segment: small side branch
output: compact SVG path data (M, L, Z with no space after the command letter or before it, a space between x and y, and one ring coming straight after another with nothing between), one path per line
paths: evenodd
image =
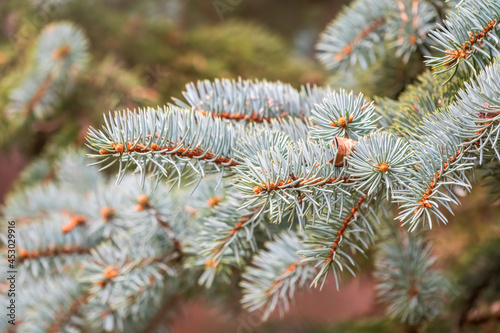
M214 155L215 154L200 147L190 148L185 148L179 147L179 144L171 146L160 146L154 143L150 145L146 145L142 143L135 143L137 144L128 143L126 151L124 144L112 142L113 150L100 149L99 152L102 155L134 153L132 152L141 153L145 153L152 152L161 155L173 155L181 157L194 158L211 161L216 164L222 164L233 167L239 164L239 163L230 158L226 158Z
M48 333L56 333L60 332L61 328L70 320L72 316L74 316L83 305L87 303L87 301L89 294L85 292L83 295L75 299L70 306L67 312L59 313L55 321L47 330Z
M334 58L337 62L342 60L346 57L350 55L353 49L358 43L364 39L371 33L375 31L386 23L386 19L380 18L373 23L368 26L363 30L352 40L339 52L335 54Z
M183 254L183 250L181 241L178 238L175 232L170 224L166 221L157 208L152 205L151 204L147 195L143 194L138 197L138 204L136 208L137 211L147 210L152 213L152 214L158 223L165 231L167 235L171 241L174 249L174 252L178 255L177 260L182 260Z
M326 263L330 263L332 261L335 254L339 246L341 239L343 235L347 229L350 223L358 212L361 206L364 202L366 200L366 196L364 195L360 197L360 198L356 204L347 215L343 223L341 228L337 233L336 237L332 244L330 251L330 255L325 259Z
M61 255L76 255L89 254L91 249L92 248L85 248L77 246L70 247L67 246L63 247L54 247L44 250L38 250L28 251L24 249L19 249L19 262L22 263L27 260L31 260L38 259L46 257L53 257Z

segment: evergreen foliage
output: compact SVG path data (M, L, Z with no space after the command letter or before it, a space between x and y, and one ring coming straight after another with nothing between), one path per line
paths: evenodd
M392 317L400 317L402 321L414 326L418 326L427 321L431 320L441 312L445 302L449 300L453 293L452 287L449 281L444 277L440 271L433 268L437 258L432 256L430 246L417 236L411 234L395 235L393 227L393 233L391 239L380 246L376 264L377 268L375 275L379 282L376 289L381 301L389 304L387 311Z
M38 118L43 118L61 102L61 98L69 93L74 83L75 77L85 64L87 59L87 40L81 31L68 23L61 23L46 26L39 39L34 51L34 60L29 73L26 76L25 82L11 93L11 103L8 107L8 112L11 117L21 118L33 115Z
M102 127L89 127L87 139L92 166L87 167L82 151L67 153L59 163L52 183L32 186L11 196L3 210L4 217L22 222L18 229L19 262L23 283L20 307L25 310L17 331L150 332L167 327L179 298L225 289L226 295L242 289L241 305L267 319L274 310L287 311L297 290L321 286L331 277L341 289L340 280L346 272L355 276L360 258L377 243L376 267L377 293L391 316L399 318L412 333L441 314L455 289L438 268L427 238L437 224L444 224L460 202L457 188L470 190L477 171L485 170L490 163L500 163L500 62L498 40L499 4L493 0L466 0L452 6L426 0L355 0L326 29L317 45L321 62L333 71L368 69L391 51L404 63L426 56L433 71L426 71L395 100L378 96L373 102L362 94L311 85L298 88L275 80L218 79L188 83L181 98L164 107L117 111L106 115ZM27 77L26 88L13 91L12 113L30 111L39 117L46 116L45 106L60 102L50 89L72 87L67 82L87 60L87 42L82 32L65 22L45 29L38 42L33 64L46 78ZM39 85L50 77L50 87L34 108L31 80ZM98 171L95 164L117 175L115 180ZM36 302L46 304L44 313L34 310ZM438 26L443 10L447 18ZM451 78L442 73L454 69Z

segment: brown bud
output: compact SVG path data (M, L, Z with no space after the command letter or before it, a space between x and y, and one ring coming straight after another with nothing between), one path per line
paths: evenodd
M208 267L215 267L217 266L217 262L213 260L210 259L206 261L205 265Z
M65 44L53 51L52 56L54 59L58 59L65 58L68 56L71 50L70 46L66 44Z
M218 205L221 201L221 197L219 196L214 196L216 197L209 198L207 202L210 207L214 207Z
M412 287L408 292L408 294L411 298L416 296L419 292L419 289L416 287Z
M113 208L107 207L103 207L101 210L102 219L106 222L107 222L113 218L116 213L115 209Z
M109 266L104 270L103 274L106 279L110 279L114 278L118 275L118 271L116 267L114 266Z
M340 117L337 121L338 123L341 127L345 127L346 125L346 119L344 117Z
M335 137L333 142L337 149L337 152L335 161L334 165L337 167L342 167L344 163L344 158L348 156L353 149L354 151L353 147L356 142L350 139L345 138L341 137Z
M389 167L389 165L388 164L384 162L385 163L381 163L379 166L379 170L384 173L388 171Z
M123 153L124 149L123 144L120 143L115 146L115 151L119 153Z
M141 196L140 194L137 200L138 202L141 206L148 206L149 204L149 199L147 195L143 194L141 194Z
M81 215L77 215L73 217L72 222L73 223L76 225L84 225L86 221L84 216Z
M20 257L23 259L29 257L29 253L24 249L20 249L19 252Z
M253 192L258 195L258 194L262 193L263 189L259 186L255 186L253 189Z
M71 222L69 222L62 226L61 231L64 234L66 234L72 231L75 226L75 224Z

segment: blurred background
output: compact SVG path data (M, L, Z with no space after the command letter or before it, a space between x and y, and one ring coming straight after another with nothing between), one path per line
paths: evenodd
M423 69L421 62L404 64L392 61L390 54L370 73L352 73L347 77L333 77L316 62L314 46L320 33L335 16L347 0L109 0L0 0L0 202L4 201L8 191L28 185L31 177L21 176L23 170L34 162L42 174L65 147L84 145L88 126L98 127L105 112L137 107L162 105L171 101L172 97L181 98L184 85L192 81L219 77L232 78L262 78L287 82L296 87L306 83L325 84L362 91L369 96L397 97L403 86L412 81ZM173 323L174 332L385 332L396 325L383 317L383 309L376 302L371 274L372 262L366 261L357 279L345 280L338 293L332 280L321 291L315 290L299 295L289 313L282 319L277 313L263 325L257 314L235 311L230 313L204 299L184 303L179 317ZM451 272L451 278L466 290L473 290L478 275L470 273L483 269L475 264L481 260L495 260L500 259L498 202L492 206L482 185L478 185L457 211L452 223L431 233L436 254L440 259L437 264ZM37 66L35 47L38 38L47 25L62 21L68 22L82 30L88 40L88 59L71 76L70 88L53 92L46 86L48 75L37 85L28 80ZM394 71L382 82L377 82L377 71ZM496 289L495 283L480 292L486 299ZM497 332L496 324L484 323L485 331ZM433 331L440 332L439 322ZM460 312L458 300L454 310Z

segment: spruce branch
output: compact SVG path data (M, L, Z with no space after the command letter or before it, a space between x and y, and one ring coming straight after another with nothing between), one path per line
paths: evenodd
M77 255L88 254L91 250L88 248L84 248L76 246L66 246L62 248L58 247L54 247L44 250L35 250L29 251L23 248L19 252L19 260L18 260L21 264L27 260L35 260L44 258L49 257L54 257L60 255Z
M296 290L303 289L313 276L315 269L301 262L300 257L297 253L303 246L299 237L291 232L283 232L273 241L266 244L266 250L258 253L254 258L252 262L252 266L249 266L243 275L243 279L240 284L243 289L243 297L241 301L242 305L252 311L259 309L263 311L262 317L265 321L277 306L282 314L288 310L290 299L293 299Z
M286 215L290 221L296 215L302 222L308 213L312 213L314 219L324 207L330 207L337 199L338 185L349 179L344 174L344 168L338 168L333 164L337 156L337 151L332 143L306 141L295 144L290 143L285 149L278 147L271 147L267 150L255 153L251 159L247 158L242 165L235 168L239 176L235 185L248 200L242 207L253 209L259 209L260 213L269 212L272 222L280 223ZM238 156L242 156L244 151L240 151Z
M315 104L320 103L332 91L330 87L322 87L307 85L301 87L300 91L287 84L280 82L275 82L243 80L239 78L238 80L216 79L212 82L206 80L186 85L186 90L183 94L187 103L175 98L176 105L182 108L195 110L202 114L237 122L247 122L251 124L265 124L273 121L279 124L285 120L292 122L298 119L307 121Z
M69 207L74 207L69 195L61 197L59 191L61 190L54 184L35 185L28 191L18 191L17 193L13 193L7 198L5 206L2 211L4 215L10 218L19 220L22 222L29 222L38 220L48 216L52 211L60 211Z
M57 315L58 318L56 320L47 330L48 333L57 333L61 331L66 324L67 326L70 321L78 312L85 303L86 305L88 294L84 294L73 300L73 301L69 306L69 308L64 312Z
M360 64L363 68L367 68L370 63L373 63L376 56L377 45L381 45L382 36L386 28L386 24L387 12L386 7L390 2L385 0L381 1L357 0L343 10L338 16L327 28L320 37L317 47L318 55L319 60L328 68L334 70L343 70L352 69L353 65Z
M322 218L306 229L307 238L304 242L306 247L299 252L303 257L302 262L319 267L318 271L311 284L317 286L320 281L323 286L329 273L333 272L338 287L341 272L346 270L355 275L353 268L357 265L352 257L353 253L358 252L362 253L368 246L367 240L372 242L375 229L373 223L379 222L369 220L366 215L373 213L366 204L367 200L366 193L356 195L349 199L345 199L345 203L337 206L335 210L325 212ZM335 211L339 211L338 215L333 214Z
M11 102L8 107L8 113L11 117L20 116L24 119L33 114L38 119L44 118L53 113L54 108L61 103L62 98L71 91L77 74L84 68L88 60L88 42L83 32L78 28L67 22L51 23L43 29L34 50L34 60L23 84L11 92Z
M66 218L62 216L53 215L49 218L45 219L38 223L34 223L19 227L18 234L18 244L19 250L18 261L23 265L25 270L36 276L42 275L46 272L58 271L62 271L65 266L71 266L81 259L80 256L84 256L88 254L92 244L83 227L78 227L70 233L63 233L63 228L66 223Z
M30 279L25 288L20 288L18 298L17 307L19 311L20 318L16 322L16 328L18 332L26 332L43 333L47 332L49 328L57 328L63 325L69 327L78 328L79 324L78 314L70 310L76 301L80 299L84 293L80 285L73 279L67 276L51 276L43 278ZM5 320L0 323L1 331L7 331L7 326L12 327ZM45 310L40 312L40 306ZM47 297L48 293L51 297Z
M195 112L172 107L167 107L156 110L152 109L138 110L138 112L125 111L106 118L106 125L104 131L91 128L87 138L90 148L99 154L89 155L98 160L97 164L105 164L104 169L118 161L120 167L117 182L121 181L127 169L133 164L141 174L141 181L144 182L147 170L159 179L162 175L168 178L177 176L176 181L180 182L182 176L190 170L203 176L207 173L222 172L227 168L233 167L240 163L233 159L233 148L236 136L235 128L219 119L204 116Z
M139 212L145 211L146 213L151 215L161 228L166 234L172 244L174 252L178 254L178 260L181 260L183 255L183 247L182 243L169 221L169 217L174 218L176 217L169 211L174 209L175 202L165 193L151 193L149 196L143 193L137 197L137 204L134 209ZM154 228L153 231L157 231Z
M419 0L397 0L396 3L398 10L392 18L388 20L387 37L393 43L396 50L396 56L402 57L403 62L408 62L410 56L418 50L422 53L428 55L430 54L428 47L429 42L427 36L430 30L435 28L438 18L438 13L435 7L429 1Z
M411 225L411 230L415 229L418 224L424 217L428 222L430 228L432 225L432 216L436 216L439 222L446 223L446 219L439 209L440 205L452 212L450 203L458 204L458 200L451 189L452 185L470 188L465 172L474 165L470 162L478 156L478 164L484 164L485 155L492 157L500 158L496 148L499 136L498 117L500 98L498 94L498 84L493 78L498 75L499 66L496 60L475 76L474 80L467 84L463 90L459 91L457 100L446 109L442 109L437 113L431 114L425 117L420 126L413 129L413 136L415 141L425 138L429 138L431 147L426 148L420 144L415 144L416 155L420 160L411 178L415 181L409 182L409 187L394 195L394 199L401 204L402 210L399 219ZM442 186L442 191L436 190Z
M463 61L474 73L478 69L483 68L491 62L493 58L499 54L497 45L499 38L497 31L498 24L500 19L500 5L497 1L483 0L475 0L461 3L455 10L449 14L440 29L431 32L430 36L437 43L436 50L442 55L429 57L427 64L431 66L438 73L442 73L455 68Z
M268 239L270 236L269 231L263 222L265 217L256 210L242 209L243 201L240 195L228 193L226 199L211 210L211 214L205 218L197 237L196 238L199 259L197 265L202 266L204 270L198 282L210 288L216 275L219 275L225 268L224 266L235 264L240 267L244 266L250 255L258 250L258 243L263 242L258 238Z
M424 147L417 143L414 147L416 153L415 156L417 162L415 169L411 171L411 181L407 186L395 191L393 197L395 201L399 204L400 212L398 217L404 224L409 223L411 231L416 230L420 223L426 220L429 228L432 228L434 216L438 223L447 223L447 219L440 210L442 206L452 213L451 204L459 204L459 201L451 188L452 185L461 186L467 189L471 187L465 173L473 165L463 158L463 150L454 151L455 147L445 146Z
M309 118L285 118L283 119L273 119L270 123L259 126L259 128L264 128L268 131L273 131L280 132L288 136L291 141L297 142L301 140L303 141L307 140L309 133L311 125ZM253 132L249 130L249 134Z
M331 87L327 86L323 87L315 85L306 84L301 87L300 92L301 105L303 106L303 109L307 111L309 115L314 108L316 104L321 104L326 96L333 91Z
M118 237L113 239L113 244L102 244L92 251L92 259L86 262L81 279L84 283L89 285L88 306L103 310L88 313L89 319L95 322L102 320L102 314L108 323L103 326L112 331L114 326L125 327L124 323L131 318L145 318L148 314L149 306L155 304L159 306L165 294L166 285L165 280L170 276L175 276L177 272L169 265L177 258L171 246L165 246L161 238L152 240L150 242L158 242L155 247L142 243L140 239L125 237ZM111 319L106 319L108 315Z
M459 128L455 128L454 134L462 138L466 143L466 145L472 145L479 153L479 163L483 163L483 156L487 150L492 150L498 160L500 156L496 147L500 133L499 121L500 117L500 102L499 85L496 79L500 72L499 58L496 58L494 63L490 65L480 72L471 82L466 84L464 89L459 92L457 102L450 106L450 111L462 121Z
M53 72L55 77L61 76L66 77L73 71L79 71L85 66L88 59L87 48L88 50L88 42L83 32L72 24L68 22L60 22L47 25L41 35L37 44L37 49L35 53L37 65L42 68L46 68Z
M352 154L348 159L349 171L357 189L361 191L366 191L369 197L378 190L381 183L385 183L387 200L394 189L398 188L404 183L409 181L407 174L409 169L414 163L412 152L409 145L402 140L388 133L379 133L372 135L368 138L361 139L354 149Z
M468 80L469 74L467 71L459 70L452 79L447 82L445 77L433 75L431 71L429 70L419 76L417 83L407 86L396 101L386 98L376 98L377 110L385 120L385 128L389 128L400 135L406 135L414 132L419 126L424 118L434 112L440 112L439 108L446 108L456 101L458 91L464 87L464 82Z
M230 120L239 121L247 121L261 123L276 118L281 118L286 116L299 117L303 117L308 115L310 111L302 108L299 92L290 85L279 82L275 82L243 80L240 77L237 81L226 79L217 79L212 82L207 80L198 82L197 84L191 83L186 86L186 90L183 95L187 102L187 104L177 99L174 99L177 105L184 108L191 108L203 114Z
M452 288L450 282L443 276L441 272L433 267L437 259L432 256L430 247L418 236L408 234L405 240L396 238L384 243L380 247L376 264L377 269L375 275L378 282L376 288L380 301L388 304L387 312L393 317L397 317L412 327L417 327L424 322L437 316L443 308L445 300L452 295Z
M429 224L446 222L442 207L452 212L452 205L459 203L454 187L470 188L470 170L498 157L500 107L497 64L489 65L497 51L497 4L483 0L461 2L455 14L450 15L443 31L433 33L441 51L441 64L434 57L435 69L455 68L457 75L448 83L428 72L396 101L384 100L378 109L362 95L307 85L298 89L280 82L217 79L188 84L183 94L186 101L175 100L176 106L120 112L106 117L102 130L91 128L87 140L96 161L103 169L118 166L117 187L111 187L106 177L97 177L92 172L71 174L71 167L60 166L53 186L35 188L12 200L6 210L30 223L20 228L21 260L29 283L33 277L45 278L68 273L77 290L68 301L57 303L44 320L51 331L72 330L75 316L92 331L141 331L156 328L169 302L199 290L198 283L212 290L238 281L243 289L243 305L253 310L263 309L265 319L277 307L286 311L296 289L323 284L332 271L337 283L344 271L354 274L358 257L373 242L379 224L375 208L385 200L400 204L399 219L414 232L427 220ZM426 53L429 42L426 35L437 21L436 2L423 0L356 0L327 29L318 45L321 61L334 70L351 69L358 64L365 68L390 48L406 62L417 52ZM445 285L432 268L429 249L420 243L413 247L403 242L404 247L385 249L380 262L383 291L391 310L416 325L438 313L443 297L434 302L430 294ZM82 62L67 44L59 44L39 51L54 60L45 64L23 100L31 112L49 101L57 82L74 79L67 71ZM200 177L192 198L180 189L178 197L159 181L163 176L174 184L197 173ZM457 67L463 60L475 69L486 67L467 84L470 73ZM292 231L277 233L269 224L289 221ZM140 174L141 191L137 191L134 177L125 175L130 167ZM220 175L219 182L207 182L212 189L203 190L206 175ZM402 285L401 272L413 275ZM454 42L466 35L468 42ZM58 314L59 303L67 310ZM22 203L30 196L35 203Z
M365 100L360 93L356 98L352 92L348 93L344 90L340 90L340 93L332 92L327 93L320 103L315 105L312 111L311 122L315 125L311 128L310 137L314 139L321 139L326 141L330 141L337 137L343 137L355 140L374 131L378 120L373 104Z

